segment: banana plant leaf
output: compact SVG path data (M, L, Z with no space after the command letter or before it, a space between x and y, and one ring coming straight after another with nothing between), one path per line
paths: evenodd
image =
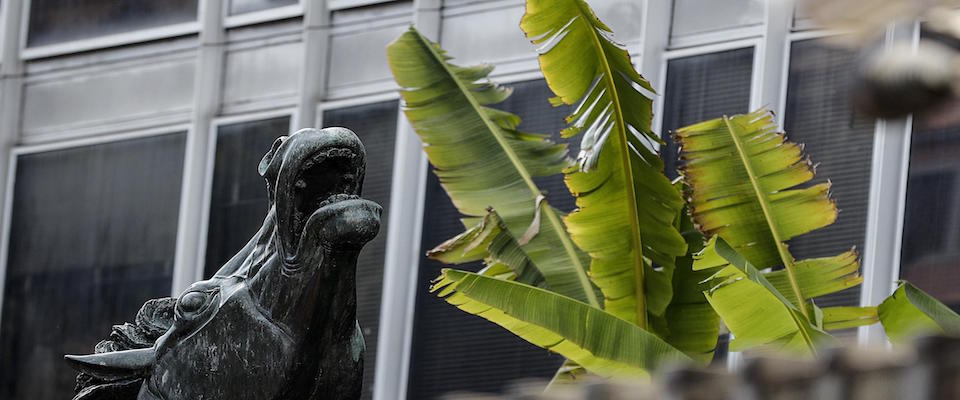
M704 292L709 289L707 282L712 275L717 272L717 268L693 270L694 257L704 248L704 237L695 227L685 207L678 214L675 224L688 245L687 255L676 259L676 266L672 275L673 295L663 317L652 316L650 325L653 331L670 344L700 363L707 363L712 359L718 340L720 324L719 317L707 300ZM681 181L673 184L680 193L683 189Z
M766 346L779 350L809 355L817 355L817 347L834 342L833 338L819 327L821 321L812 320L802 313L799 308L778 291L776 287L741 254L719 237L713 237L704 252L713 254L696 260L695 270L721 267L720 271L710 278L711 288L705 293L708 300L730 330L734 337L730 344L730 351L737 351L756 346Z
M497 324L531 343L559 354L590 372L603 377L648 377L650 370L669 362L690 361L688 357L653 334L602 310L571 298L536 287L459 270L445 269L430 290L452 305Z
M646 328L648 315L663 316L672 295L672 272L675 258L686 254L686 243L672 224L684 202L663 174L663 163L651 146L660 140L651 130L653 88L634 68L627 51L612 40L612 33L583 0L528 0L521 27L530 41L538 47L540 67L549 86L556 95L555 104L576 105L574 112L566 118L569 127L562 132L565 137L582 134L578 167L567 169L566 184L576 198L577 210L566 217L565 222L572 239L591 256L590 275L604 295L606 311ZM651 262L659 264L660 269L655 269Z
M682 150L684 179L692 190L690 205L693 216L702 231L709 235L719 235L757 269L783 266L782 272L771 273L767 278L809 321L815 319L807 299L835 292L860 283L858 260L854 250L834 257L797 261L787 249L786 240L833 223L837 215L837 208L829 196L829 182L801 188L796 187L810 181L815 175L809 159L804 156L800 145L786 141L785 135L779 131L769 111L763 109L744 115L726 116L679 129L674 135Z
M946 334L956 336L960 335L960 315L915 286L907 282L901 282L894 293L878 306L879 319L891 341L895 343L904 343L917 336L933 334Z
M427 256L447 264L459 264L483 260L489 266L499 264L509 269L509 279L522 283L542 287L546 285L544 278L522 250L519 243L506 230L498 214L493 209L489 209L488 214L475 226L428 251Z
M600 304L584 268L590 258L578 251L568 236L558 211L542 200L543 195L534 182L533 177L556 174L568 165L565 146L552 143L544 136L515 130L521 119L515 115L489 107L506 99L511 91L487 80L492 66L461 67L449 63L450 57L436 44L428 40L412 27L387 47L387 57L404 102L403 111L424 144L424 148L442 185L460 212L465 215L464 224L467 230L486 214L489 206L497 210L506 229L514 238L530 238L522 247L523 251L540 272L551 289L567 296L593 304Z

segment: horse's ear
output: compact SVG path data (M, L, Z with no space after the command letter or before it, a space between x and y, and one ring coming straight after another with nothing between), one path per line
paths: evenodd
M148 375L156 361L156 352L154 348L126 350L86 355L66 355L65 358L73 368L78 371L106 381L114 381L126 379L131 379Z
M278 150L287 138L287 136L279 136L273 143L270 150L265 154L258 166L258 171L261 176L267 178L267 173L269 169Z

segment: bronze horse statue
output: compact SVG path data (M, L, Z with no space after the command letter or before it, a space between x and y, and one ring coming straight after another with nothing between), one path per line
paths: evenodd
M364 342L356 317L356 266L359 250L379 232L381 207L360 197L365 168L365 149L355 134L345 128L303 129L288 137L279 137L260 163L258 171L266 181L270 207L262 227L245 246L210 279L194 283L177 298L153 299L144 304L133 323L115 326L108 340L98 343L94 354L65 357L79 373L75 400L177 400L212 399L289 400L357 400L361 394Z

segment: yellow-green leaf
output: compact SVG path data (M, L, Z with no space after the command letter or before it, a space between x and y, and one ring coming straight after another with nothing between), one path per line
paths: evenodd
M831 336L816 326L816 322L809 319L789 300L774 287L748 260L729 245L721 238L717 238L714 243L716 253L729 263L711 278L711 288L706 294L708 300L734 336L729 349L736 351L755 346L765 345L778 349L815 356L818 346L834 341Z
M878 306L879 318L888 337L895 343L904 343L917 336L933 334L946 334L956 336L960 335L960 315L931 296L908 282L901 282L895 292Z
M829 196L829 183L800 188L796 187L812 180L814 173L810 161L803 155L802 146L787 141L785 135L779 131L770 112L762 109L749 114L718 118L679 129L674 135L682 150L684 179L692 190L690 205L695 220L704 233L721 237L758 269L783 266L783 273L771 275L771 281L786 289L783 293L807 318L811 318L807 305L807 299L859 283L859 277L848 269L855 264L855 252L827 259L816 259L798 263L787 249L786 240L828 225L836 220L837 208Z
M566 118L570 126L563 131L564 136L582 135L578 167L567 170L566 185L576 197L577 209L564 220L572 239L591 256L590 274L605 296L605 309L622 318L646 327L647 315L662 316L671 297L671 272L675 258L685 254L686 243L673 226L673 220L684 203L662 172L663 164L650 144L660 141L650 128L653 91L648 82L634 69L627 51L612 40L612 33L583 0L528 0L521 27L531 42L538 46L540 66L548 85L558 97L556 103L576 105L574 112ZM663 272L654 269L648 259L664 268Z

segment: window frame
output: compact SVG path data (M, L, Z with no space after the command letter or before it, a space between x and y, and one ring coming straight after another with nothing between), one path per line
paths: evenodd
M913 115L896 120L878 120L874 146L874 162L871 168L870 204L865 248L874 247L872 252L863 252L863 267L870 265L872 274L866 275L862 286L861 303L866 305L877 304L896 289L900 275L907 188L913 130ZM889 49L895 40L910 40L915 49L920 43L920 21L915 22L892 25L887 30L883 48ZM859 327L859 343L864 344L889 343L881 326ZM884 231L891 232L885 236L879 233Z
M230 15L230 4L231 0L223 0L221 17L225 28L227 29L285 19L302 16L304 13L304 7L303 2L308 0L299 0L294 4L234 15Z
M128 32L110 34L88 38L71 40L57 43L35 46L28 46L30 9L32 0L23 0L21 15L19 45L20 59L27 60L77 53L114 47L190 35L198 35L201 29L200 10L203 0L198 0L197 20L193 21L162 26L135 30Z
M58 142L32 145L17 145L10 149L9 154L6 185L4 189L3 218L2 226L0 226L0 321L2 321L2 314L5 292L5 281L8 263L10 234L12 218L14 192L18 160L21 155L25 155L92 146L130 140L160 136L182 132L189 135L189 124L177 124L147 129L67 140ZM177 267L176 262L173 267L172 276L176 271ZM177 229L178 233L181 228L178 223Z
M368 6L384 3L394 2L398 0L320 0L325 1L327 8L330 12L352 8Z
M751 82L749 108L754 110L760 103L760 91L762 75L758 73L761 67L764 58L762 40L758 37L733 40L727 42L709 43L694 47L668 49L664 51L661 57L657 80L655 89L659 95L654 100L654 107L657 111L652 122L652 130L657 133L662 131L665 104L666 80L670 61L677 59L707 55L729 51L749 49L753 49L753 59L751 73Z

